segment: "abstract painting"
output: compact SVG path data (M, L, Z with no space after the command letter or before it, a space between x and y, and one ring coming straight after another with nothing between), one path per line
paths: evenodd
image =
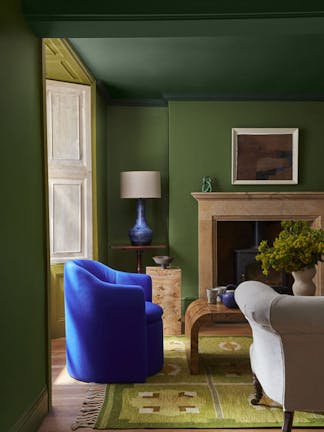
M298 184L298 128L232 128L232 184Z

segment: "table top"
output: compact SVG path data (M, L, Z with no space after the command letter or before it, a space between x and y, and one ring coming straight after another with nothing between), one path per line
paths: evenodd
M235 320L237 319L245 321L245 317L239 308L229 308L222 303L211 304L206 301L208 300L204 298L200 298L190 303L186 311L186 318L194 321L200 318L207 317L217 320L223 319L227 321Z
M201 307L202 305L211 312L216 313L227 313L239 315L242 315L241 309L237 308L229 308L226 306L221 302L215 303L217 304L208 303L207 300L203 299L199 299L198 303Z
M137 250L156 249L162 249L167 248L167 245L165 244L161 244L141 245L136 245L126 244L122 244L120 245L113 245L109 246L113 249L128 250Z

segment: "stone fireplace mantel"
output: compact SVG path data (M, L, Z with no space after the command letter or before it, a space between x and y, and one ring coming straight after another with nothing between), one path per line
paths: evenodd
M324 222L324 192L214 192L206 193L195 192L191 194L198 202L198 254L199 276L199 298L206 298L206 289L218 285L217 254L217 237L215 233L218 221L269 221L289 219L301 219L310 220L315 228L323 228ZM316 295L324 295L324 264L317 265L317 272L314 280L317 288Z

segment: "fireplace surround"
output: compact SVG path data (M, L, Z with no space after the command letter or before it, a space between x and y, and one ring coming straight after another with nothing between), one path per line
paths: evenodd
M219 285L217 258L217 223L224 221L279 221L287 219L303 219L311 221L312 225L317 228L324 228L324 192L212 192L206 193L194 192L190 194L198 201L198 261L199 283L199 298L205 298L207 288ZM316 295L324 295L324 262L317 265L317 271L314 281L316 285Z

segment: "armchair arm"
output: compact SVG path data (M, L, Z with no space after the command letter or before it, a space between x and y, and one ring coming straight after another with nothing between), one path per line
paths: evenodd
M117 284L121 284L134 285L141 286L144 292L144 295L145 301L152 301L152 281L150 276L146 274L138 273L131 273L119 271L116 271L116 282Z

